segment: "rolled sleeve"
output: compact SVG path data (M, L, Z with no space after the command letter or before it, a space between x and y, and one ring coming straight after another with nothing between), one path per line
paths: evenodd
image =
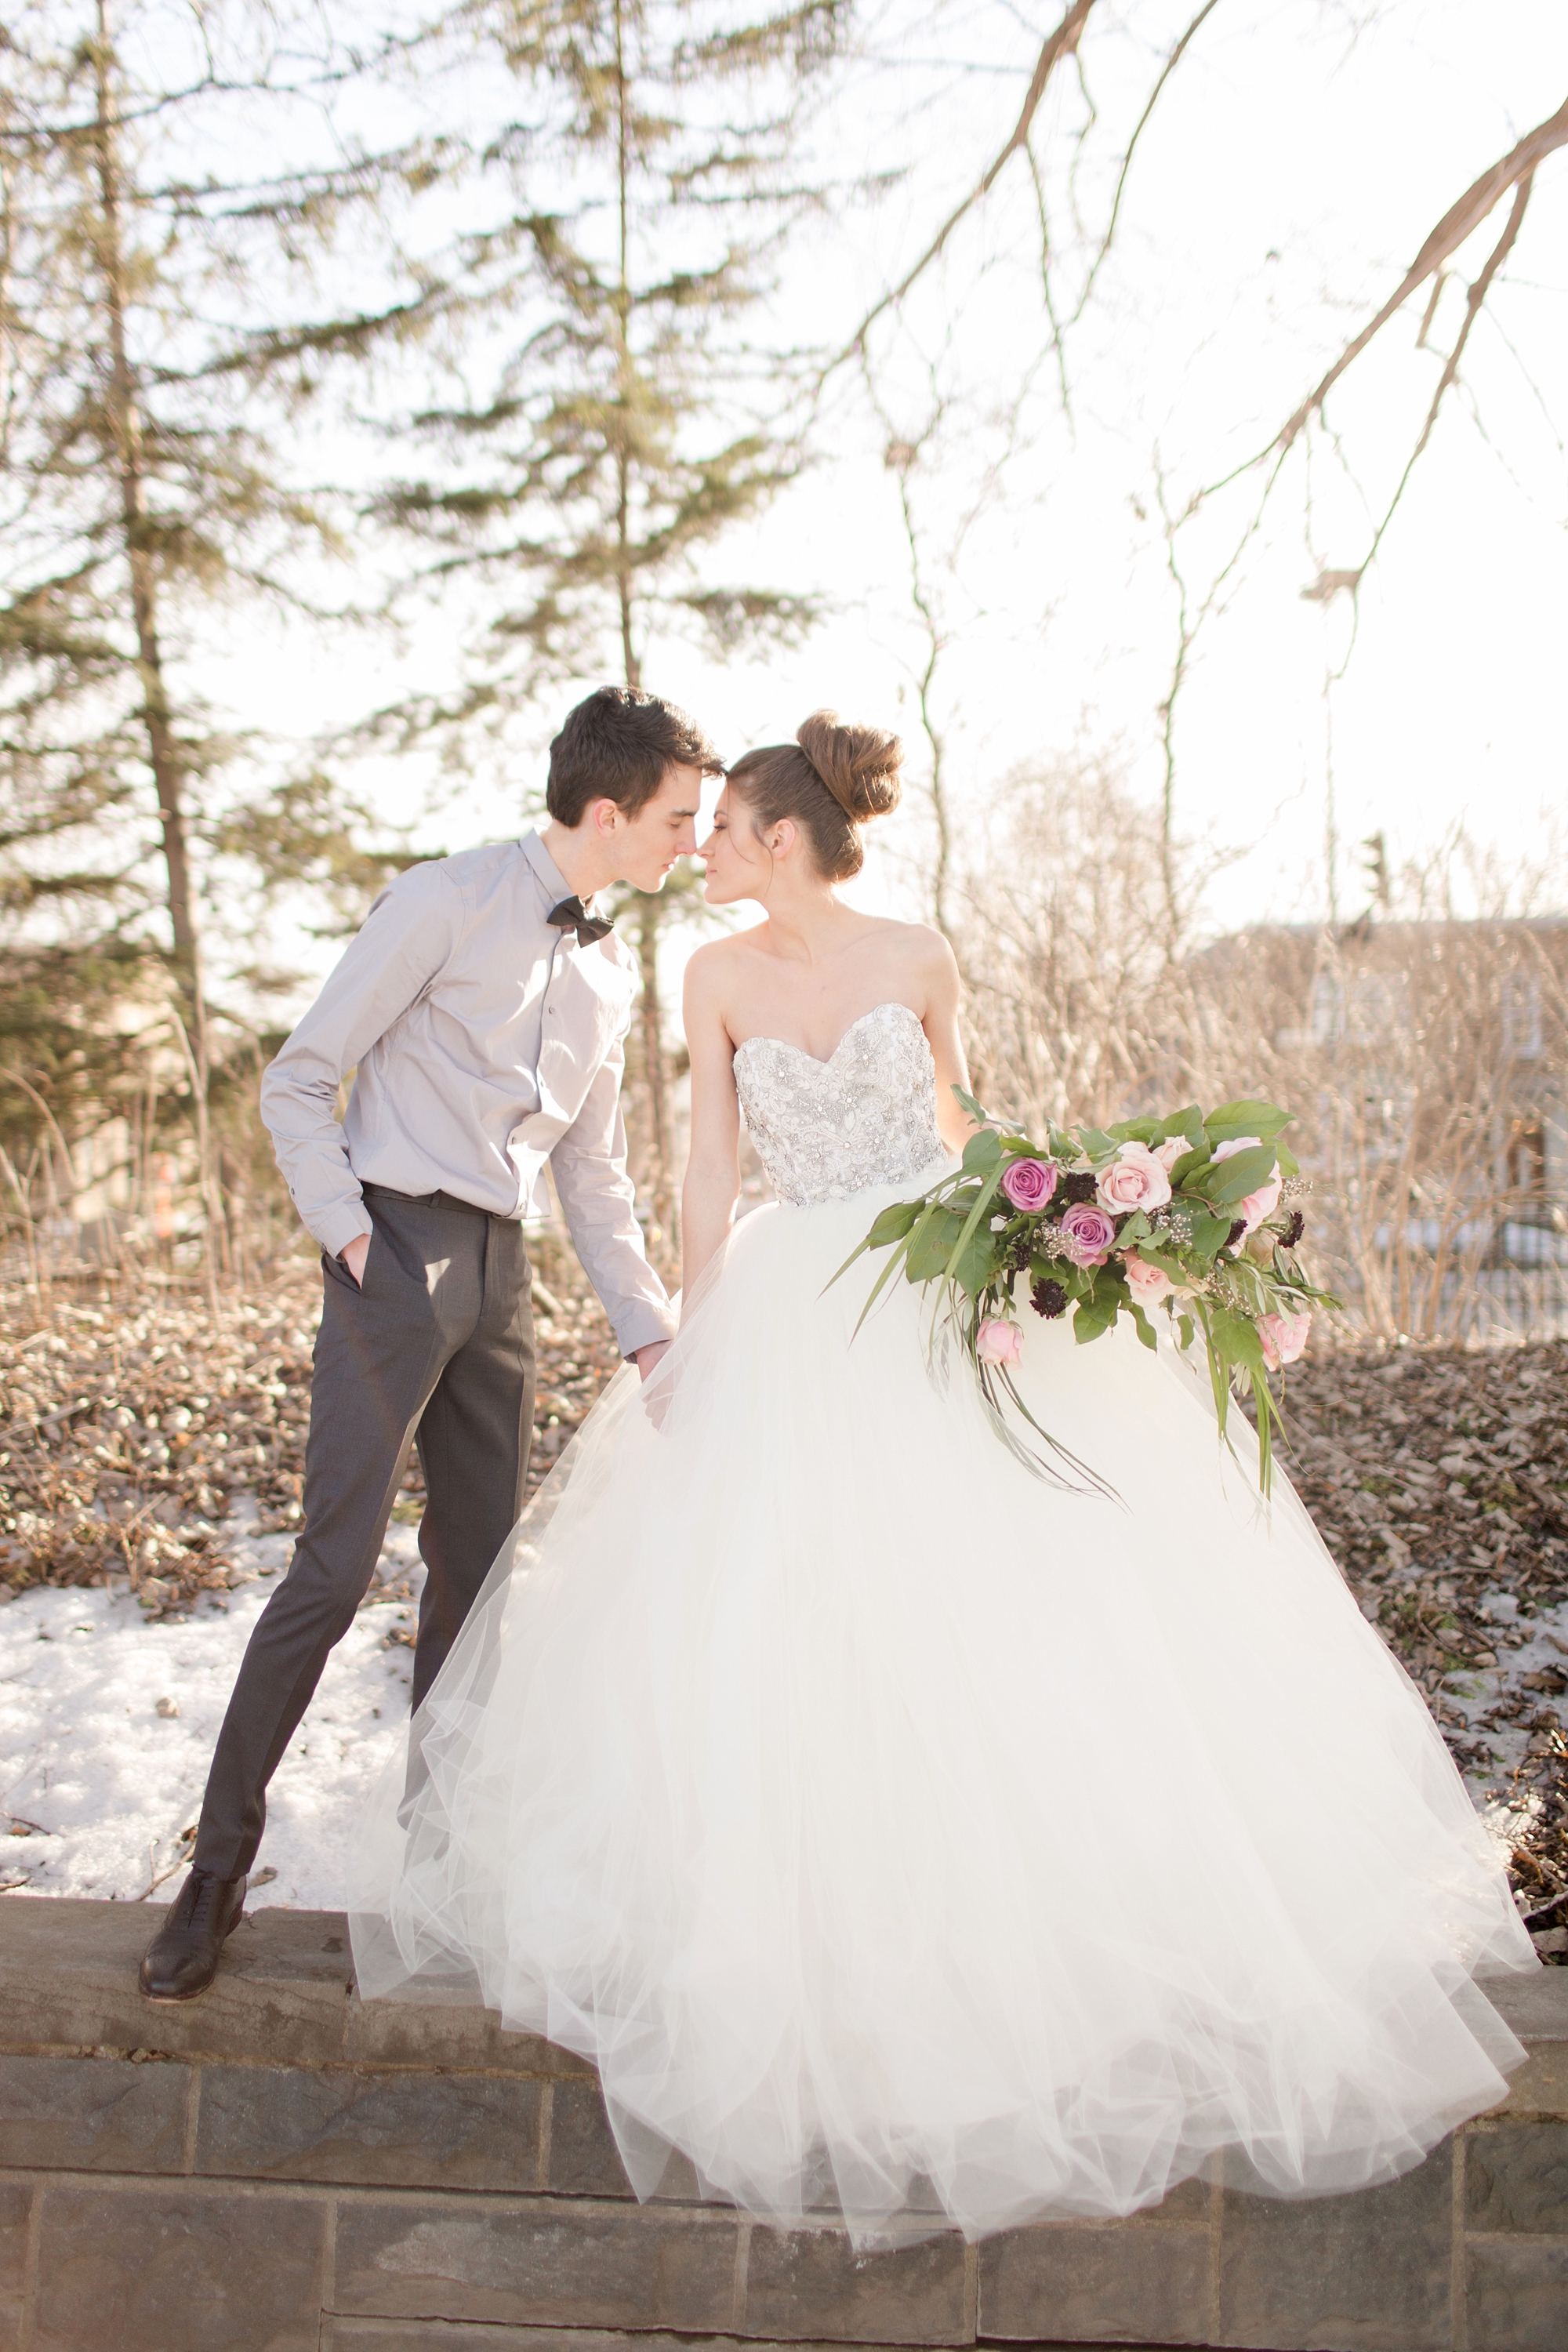
M336 1108L340 1083L426 988L451 952L460 925L460 896L436 866L412 869L378 896L363 926L327 980L320 994L262 1076L260 1102L278 1162L302 1221L323 1249L334 1257L357 1236L373 1231Z
M635 1214L635 1192L626 1167L626 1142L620 1097L626 1026L596 1072L577 1117L550 1155L556 1190L576 1251L603 1305L625 1358L646 1345L673 1338L679 1319L660 1280L647 1262L643 1234Z

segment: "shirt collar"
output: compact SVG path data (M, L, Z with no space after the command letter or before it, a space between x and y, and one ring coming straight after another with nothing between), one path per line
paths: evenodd
M533 829L521 838L520 845L546 895L546 911L552 909L566 898L574 895L537 830Z

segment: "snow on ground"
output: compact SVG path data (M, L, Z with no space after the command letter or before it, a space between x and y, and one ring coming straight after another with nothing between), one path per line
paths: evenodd
M247 1639L291 1551L289 1535L256 1535L253 1517L239 1516L225 1532L227 1553L247 1579L225 1595L205 1596L188 1620L151 1622L130 1594L96 1588L35 1588L0 1610L0 1891L129 1900L173 1895L190 1847L180 1836L195 1822L210 1757ZM270 1787L267 1828L256 1869L277 1875L253 1890L249 1905L342 1908L349 1850L365 1796L406 1723L413 1651L392 1636L413 1633L415 1611L409 1600L370 1600L331 1659L315 1697ZM384 1552L380 1578L405 1593L422 1576L413 1527L393 1526Z

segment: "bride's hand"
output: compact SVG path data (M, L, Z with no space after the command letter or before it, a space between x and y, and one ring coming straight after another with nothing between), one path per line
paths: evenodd
M668 1340L648 1343L635 1351L634 1356L642 1381L646 1383L658 1366L672 1343Z

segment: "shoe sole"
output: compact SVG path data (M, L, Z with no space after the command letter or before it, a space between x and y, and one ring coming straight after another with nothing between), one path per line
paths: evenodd
M166 2006L178 2006L197 1999L209 1990L216 1980L217 1970L216 1964L213 1974L203 1983L186 1993L153 1993L139 1984L139 1990L143 2000L151 2005ZM225 1931L225 1941L234 1933L246 1915L242 1909Z

